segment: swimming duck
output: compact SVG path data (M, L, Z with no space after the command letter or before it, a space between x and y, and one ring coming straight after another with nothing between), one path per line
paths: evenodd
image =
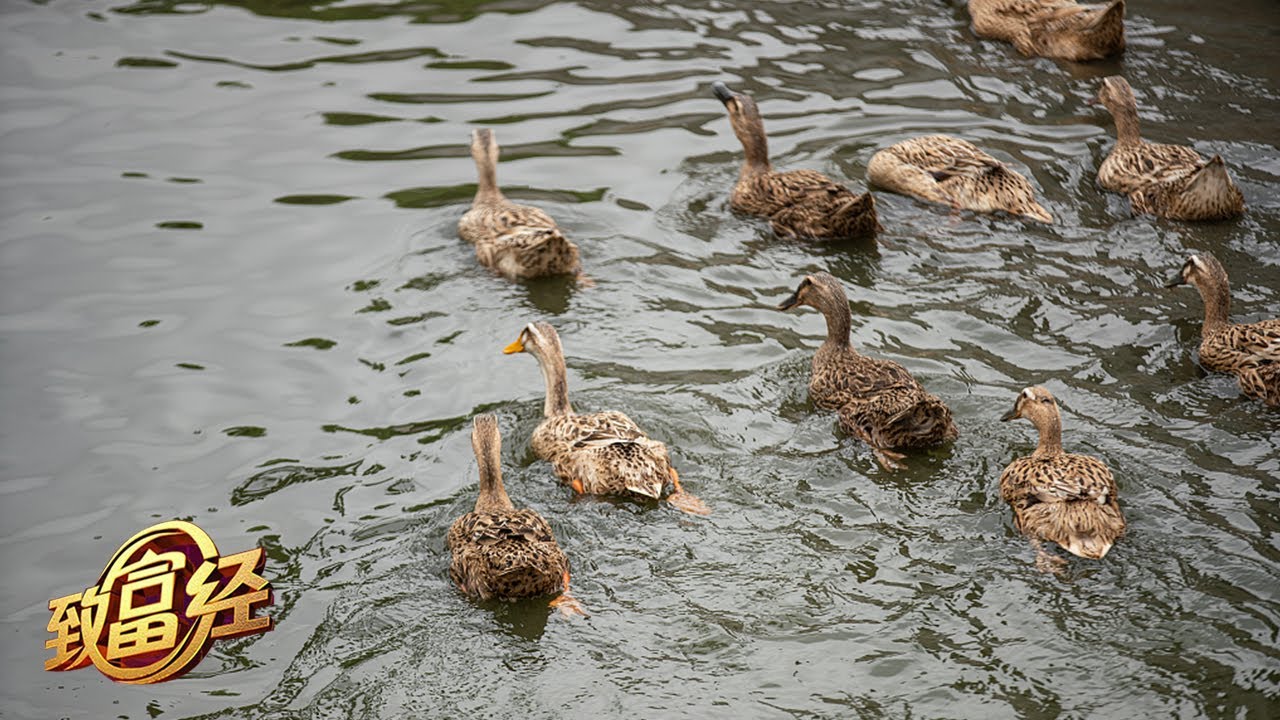
M578 414L571 409L568 396L566 367L560 340L555 329L545 321L527 324L516 340L504 349L505 354L528 352L536 358L543 373L546 387L544 419L531 436L531 446L536 456L550 462L556 475L578 494L634 495L661 500L668 480L675 490L665 498L676 508L691 514L706 515L711 513L698 498L684 491L665 445L649 438L626 414L615 411Z
M1125 9L1124 0L1114 0L1106 4L1081 5L1071 0L969 0L968 9L972 19L972 30L977 36L1012 42L1018 51L1026 56L1037 56L1075 61L1083 61L1101 59L1123 51L1125 44L1123 17Z
M846 293L841 283L827 272L818 272L805 277L792 295L777 307L784 311L803 304L813 307L825 315L828 336L813 358L809 392L814 404L825 409L837 410L841 428L868 444L882 466L889 471L901 467L896 461L906 456L890 449L928 447L955 439L959 435L950 410L939 398L927 392L905 368L896 362L868 357L857 352L850 344L851 314Z
M730 198L732 208L741 212L769 219L774 233L784 238L844 239L872 236L881 229L877 219L874 199L870 193L856 194L822 174L812 170L774 171L768 158L767 141L761 116L754 100L749 96L732 92L722 82L712 84L714 96L725 105L733 129L745 150L745 159Z
M581 274L578 248L564 236L553 219L540 209L511 202L503 195L496 182L496 165L500 150L494 134L490 129L477 129L472 132L471 153L478 170L478 187L472 206L458 221L459 237L475 245L478 261L510 279L521 279L560 274Z
M1047 223L1054 222L1050 213L1036 201L1034 189L1028 180L970 142L947 135L929 135L903 141L877 152L868 164L868 181L872 184L900 193L958 208L984 212L1002 211Z
M1030 456L1015 458L1000 475L1000 494L1012 508L1015 528L1030 539L1037 552L1037 565L1045 570L1053 570L1064 562L1046 553L1041 541L1054 542L1073 554L1083 558L1102 559L1125 531L1125 522L1117 501L1117 486L1112 474L1103 462L1091 456L1065 453L1061 444L1061 418L1056 400L1046 388L1036 386L1026 388L1020 393L1013 408L1000 420L1027 419L1038 429L1039 441L1036 449Z
M1199 292L1206 308L1199 354L1200 362L1206 369L1236 375L1243 393L1271 405L1280 405L1280 319L1266 320L1249 324L1234 324L1229 321L1230 291L1227 273L1219 261L1209 253L1192 254L1166 288L1191 283Z
M450 576L465 595L483 600L495 599L512 599L559 594L550 604L566 615L586 614L569 592L570 572L567 558L559 547L547 522L535 510L515 508L506 492L502 481L500 460L501 438L497 422L493 415L477 415L473 420L472 444L479 468L479 495L474 510L459 517L451 526L447 536L447 545L451 552Z
M1112 76L1104 79L1098 95L1090 104L1103 104L1115 119L1118 141L1099 168L1098 181L1103 188L1128 195L1134 211L1179 220L1221 220L1236 217L1244 212L1244 196L1232 180L1221 157L1216 155L1206 162L1193 148L1179 145L1150 143L1141 139L1136 101L1131 86L1122 76Z

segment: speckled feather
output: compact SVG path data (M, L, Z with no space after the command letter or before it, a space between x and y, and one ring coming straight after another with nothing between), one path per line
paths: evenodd
M567 558L556 542L549 525L537 512L527 509L496 512L470 512L457 519L449 529L447 544L452 553L450 577L469 595L485 600L493 598L518 598L554 594L564 591L564 578L569 569Z
M581 269L578 248L566 238L552 218L541 209L512 202L503 195L496 185L497 144L490 130L476 130L473 137L472 154L477 166L479 186L471 208L459 219L458 232L461 238L475 245L477 258L480 263L509 278L517 279L559 274L577 274Z
M1011 42L1022 55L1084 61L1105 58L1123 51L1125 47L1124 14L1125 9L1123 0L1102 4L1078 4L1070 0L969 0L968 8L972 21L972 30L978 36Z
M1128 194L1153 186L1179 181L1187 177L1206 163L1191 147L1176 145L1151 143L1142 141L1138 143L1117 143L1100 166L1097 177L1100 186L1111 191Z
M1166 179L1143 187L1131 193L1130 198L1133 210L1138 213L1145 213L1177 220L1222 220L1239 216L1244 210L1243 194L1231 179L1220 156L1216 155L1209 160L1188 168L1182 175L1169 174Z
M1208 370L1236 375L1243 393L1272 405L1280 405L1280 319L1270 319L1248 324L1237 324L1230 321L1230 284L1225 268L1211 253L1193 254L1184 264L1178 275L1169 285L1190 284L1196 287L1204 302L1205 315L1199 352L1200 363Z
M509 599L568 592L569 565L547 522L534 510L514 508L502 482L500 459L501 438L496 419L491 414L476 415L471 439L478 465L480 478L478 496L474 510L463 515L452 524L445 540L451 553L450 576L466 595L482 599Z
M959 435L950 410L940 399L930 393L901 365L891 360L871 358L857 352L849 343L851 316L844 287L828 273L815 273L804 280L788 302L808 304L823 313L828 325L828 338L815 354L809 387L811 398L817 406L838 411L842 429L878 449L928 447L954 439Z
M550 462L556 475L564 482L580 481L586 494L635 494L659 500L670 475L670 462L666 445L647 437L631 419L621 412L606 411L587 414L567 414L546 418L534 431L530 442L536 456Z
M1239 216L1245 209L1243 194L1231 178L1221 157L1215 156L1206 161L1191 147L1169 144L1149 143L1141 138L1136 100L1129 84L1122 76L1104 78L1097 100L1109 110L1117 125L1117 142L1099 167L1098 182L1105 189L1128 194L1134 211L1177 220L1222 220Z
M740 212L768 218L775 233L784 238L855 238L873 235L880 230L876 214L874 198L868 193L856 194L822 174L812 170L795 170L783 172L772 171L745 175L739 178L731 193L731 206Z
M1073 554L1090 559L1102 559L1125 531L1125 522L1118 503L1118 489L1112 474L1105 464L1093 457L1063 452L1061 441L1061 417L1056 401L1047 389L1037 386L1024 389L1019 395L1012 410L1001 419L1025 418L1035 426L1039 434L1039 443L1032 455L1015 459L1002 472L999 483L1002 497L1012 508L1015 528L1034 541L1046 540L1056 543Z
M750 96L732 93L721 83L713 85L716 97L725 105L733 129L744 149L744 162L730 197L731 207L740 212L769 219L773 232L785 238L842 239L872 236L881 230L877 217L874 198L870 193L857 194L819 172L812 170L775 171L768 159L767 139L758 107Z
M1243 393L1272 405L1280 405L1280 318L1248 324L1230 324L1212 329L1204 333L1199 349L1200 363L1209 370L1237 375Z
M546 386L543 419L531 436L531 447L537 457L549 461L557 477L577 491L590 494L633 495L666 500L682 511L705 515L710 511L694 496L682 490L665 445L649 438L639 426L623 413L614 411L579 414L574 412L568 397L566 367L558 332L546 321L527 324L516 342L507 347L505 352L527 352L535 356L543 373ZM674 492L665 493L669 480Z
M1050 456L1017 458L1006 467L999 478L1001 495L1012 508L1015 528L1024 535L1053 542L1081 557L1099 559L1124 534L1125 522L1117 501L1117 486L1109 469L1095 457L1059 452Z
M868 180L873 184L892 191L955 207L983 212L1003 211L1044 222L1052 222L1052 217L1044 207L1037 202L1034 188L1027 179L968 141L946 135L929 135L903 141L877 152L868 164Z

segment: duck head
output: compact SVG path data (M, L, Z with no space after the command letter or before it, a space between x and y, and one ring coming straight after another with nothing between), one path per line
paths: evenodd
M841 306L848 310L848 298L843 286L839 281L827 272L818 272L806 276L791 295L776 307L780 310L786 311L801 305L808 305L825 313L829 309Z
M748 95L733 92L720 81L712 84L713 95L723 103L728 113L731 125L745 152L745 169L749 168L753 169L768 170L770 166L768 160L767 141L761 116L755 101Z
M824 315L827 326L827 342L842 347L850 346L851 313L846 292L840 281L827 272L818 272L806 276L792 294L776 308L785 311L801 305L807 305L816 309Z
M1137 104L1132 88L1124 77L1116 75L1104 78L1097 96L1088 102L1092 105L1102 105L1115 114L1120 110L1130 109L1136 111Z
M1022 390L1015 402L1014 408L1000 418L1003 422L1024 417L1029 420L1039 433L1039 443L1032 457L1051 457L1062 453L1061 438L1061 420L1059 408L1053 395L1043 386L1032 386Z
M1059 412L1056 400L1048 390L1041 386L1032 386L1024 389L1018 396L1012 409L1001 417L1001 421L1008 421L1021 418L1026 418L1039 427L1037 420L1059 417Z
M573 413L568 401L567 384L567 371L560 340L556 331L549 323L538 321L525 326L516 340L505 347L502 353L509 354L527 352L536 358L543 373L547 392L544 408L545 416L550 417L555 415Z
M1228 323L1230 304L1230 289L1228 276L1222 264L1210 253L1202 252L1189 256L1176 276L1166 283L1165 288L1171 288L1186 284L1196 287L1205 305L1206 324Z
M544 359L548 359L553 355L562 355L561 343L556 330L548 322L536 321L528 324L524 327L516 340L505 347L502 353L510 354L526 352L535 356L540 362Z
M1190 255L1176 276L1166 283L1165 288L1171 288L1185 284L1190 284L1202 290L1206 286L1212 284L1224 284L1229 281L1225 269L1217 259L1211 254L1205 252Z

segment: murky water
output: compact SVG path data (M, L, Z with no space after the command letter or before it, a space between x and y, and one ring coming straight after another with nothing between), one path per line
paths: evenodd
M1192 249L1216 252L1231 273L1237 318L1258 319L1280 311L1280 75L1274 1L1133 3L1124 59L1082 66L1019 58L1010 46L973 40L960 2L778 3L236 3L9 2L0 13L0 407L3 718L113 717L376 718L481 716L584 717L1274 717L1280 702L1280 416L1194 364L1201 306L1193 291L1160 288ZM220 644L186 679L156 686L117 686L95 672L44 673L46 601L89 585L120 542L148 524L173 517L193 519L228 550L263 544L277 595L274 633ZM818 168L860 189L874 150L912 135L943 130L972 140L1031 175L1059 225L951 212L881 192L879 247L786 243L726 207L740 152L709 85L719 79L758 97L778 166ZM771 310L805 272L829 268L851 291L858 347L902 362L954 408L962 438L891 476L806 399L808 361L824 332L819 315ZM563 336L576 408L624 410L671 448L686 485L716 510L706 521L634 503L571 499L526 444L541 412L541 378L531 357L500 355L527 320L550 318ZM1029 424L997 422L1024 385L1046 383L1062 401L1067 449L1101 456L1117 475L1131 532L1103 563L1075 561L1061 580L1038 573L995 488L1000 469L1035 443ZM574 589L593 617L565 622L536 603L473 605L447 582L446 526L475 501L468 418L483 410L499 415L508 490L550 520L575 567ZM1114 134L1108 116L1085 105L1104 74L1124 73L1137 89L1147 137L1224 154L1248 198L1249 214L1234 223L1189 225L1132 217L1123 198L1098 192L1093 175ZM505 151L498 177L510 196L546 207L577 242L597 287L581 290L560 279L513 285L483 272L453 229L475 186L466 137L473 126L494 126Z

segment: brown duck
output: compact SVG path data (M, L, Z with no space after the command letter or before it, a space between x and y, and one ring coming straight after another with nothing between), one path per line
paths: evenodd
M1221 220L1240 216L1245 208L1243 195L1231 178L1221 157L1217 155L1206 161L1192 148L1179 145L1150 143L1141 139L1136 100L1130 85L1122 76L1112 76L1104 79L1098 95L1091 103L1104 105L1115 119L1118 141L1099 168L1098 181L1103 188L1128 195L1134 211L1179 220Z
M890 449L928 447L955 439L959 435L950 410L939 398L927 392L905 368L896 362L868 357L857 352L850 343L851 314L846 293L841 283L827 272L818 272L804 278L793 294L777 307L785 311L800 305L809 305L824 314L827 325L827 338L813 358L809 392L814 404L824 409L837 410L841 428L868 444L883 467L890 470L902 467L896 461L906 456Z
M501 437L496 419L491 415L478 415L473 421L472 444L479 468L479 496L474 510L458 518L451 526L447 536L447 545L451 552L450 576L464 594L477 599L513 599L558 594L551 604L567 615L585 613L569 592L570 577L568 560L556 542L550 526L536 511L515 508L506 492L502 481L500 461Z
M488 129L477 129L472 132L471 153L478 170L478 187L472 206L458 222L459 237L475 245L478 262L510 279L521 279L560 274L581 274L578 248L564 236L553 219L540 209L511 202L501 193L496 180L496 165L499 154L499 147L493 132Z
M684 491L665 445L649 438L626 414L616 411L576 414L569 404L566 367L559 337L554 328L544 321L526 325L515 342L503 349L505 354L528 352L537 359L545 379L544 419L531 436L531 446L536 456L551 463L554 473L578 494L630 495L661 500L669 481L674 489L665 499L677 509L693 514L706 515L710 512L698 498Z
M1024 417L1035 426L1039 434L1038 446L1030 456L1017 458L1006 467L1000 478L1000 494L1012 507L1015 528L1030 539L1037 552L1037 566L1052 571L1064 562L1044 552L1042 541L1054 542L1073 554L1083 558L1102 559L1125 531L1125 521L1118 504L1116 484L1112 474L1103 462L1094 457L1067 453L1062 449L1060 412L1055 399L1047 389L1038 386L1025 388L1017 398L1014 408L1002 417L1003 422Z
M1125 0L1116 0L1102 4L1078 4L1072 0L969 0L968 8L972 21L972 30L977 36L1011 42L1022 55L1078 61L1098 60L1121 52L1125 49L1124 18Z
M874 236L881 228L877 220L874 199L870 193L856 194L822 174L812 170L775 171L768 158L767 141L761 116L754 100L749 96L732 92L722 83L717 82L712 85L714 95L725 105L733 130L744 148L745 159L730 199L731 207L740 212L769 219L774 233L785 238L842 239Z
M1280 405L1280 319L1265 320L1249 324L1234 324L1229 321L1230 291L1227 273L1219 261L1208 252L1190 255L1177 275L1165 287L1173 287L1184 284L1194 285L1200 293L1205 307L1205 318L1199 350L1200 363L1209 370L1236 375L1243 393L1271 405Z
M946 135L929 135L906 140L877 152L868 164L868 182L888 190L957 208L985 212L1002 211L1047 223L1054 222L1050 213L1036 201L1034 189L1026 178L967 141Z

